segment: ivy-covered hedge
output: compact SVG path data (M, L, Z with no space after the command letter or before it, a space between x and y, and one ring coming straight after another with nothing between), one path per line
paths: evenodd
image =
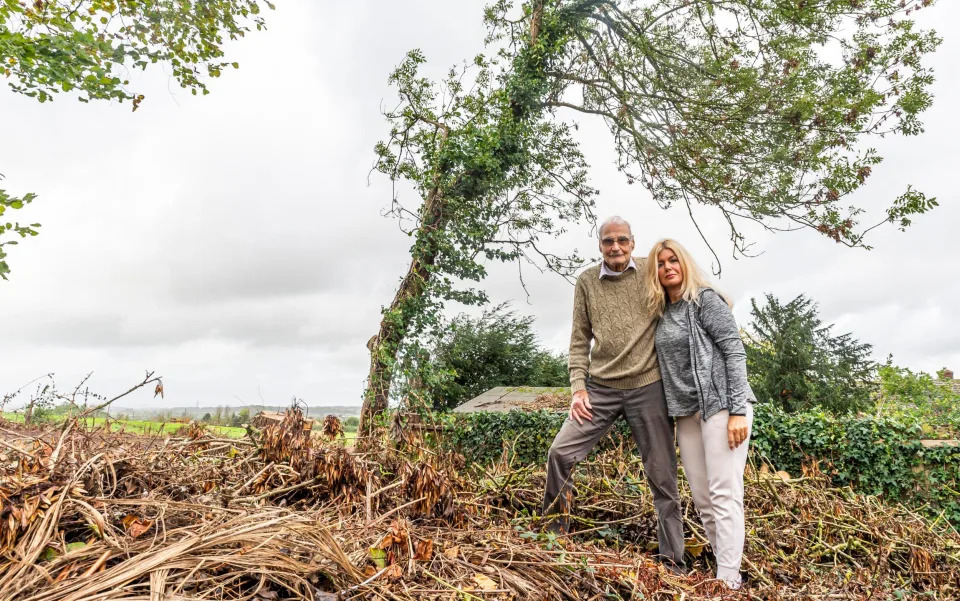
M817 459L821 470L828 474L837 486L850 486L859 492L881 496L919 507L923 506L932 514L943 514L953 525L960 526L960 448L951 446L928 448L921 444L923 433L920 425L890 417L858 416L839 416L819 411L789 414L770 406L759 405L754 427L753 452L777 467L793 474L800 474L802 465Z
M788 413L766 404L757 404L750 454L794 475L801 475L803 465L817 461L820 469L831 477L836 486L851 486L857 491L897 500L926 510L933 515L943 514L953 525L960 526L960 448L948 446L926 448L920 443L922 431L919 425L885 417L861 416L838 416L820 411ZM451 427L445 441L472 462L484 463L500 459L505 449L516 466L545 462L547 451L566 414L546 411L513 411L506 413L449 414L448 419ZM617 444L630 434L625 422L621 419L612 434L601 445Z

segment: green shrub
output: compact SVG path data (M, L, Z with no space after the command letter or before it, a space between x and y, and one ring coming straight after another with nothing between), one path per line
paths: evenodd
M57 417L52 408L41 406L37 406L33 408L31 418L33 423L53 423Z
M359 423L359 417L355 416L351 416L346 418L342 421L342 426L344 431L349 433L353 433L357 432Z
M935 437L955 437L960 430L957 426L960 421L960 395L938 374L937 378L922 372L914 372L910 369L897 366L892 363L892 358L888 358L887 362L878 369L879 389L875 404L875 410L878 415L886 415L921 424L929 429L930 434L939 434Z
M921 444L922 430L918 423L898 420L892 417L856 415L838 416L819 409L791 414L768 403L755 406L755 418L751 443L751 455L795 476L801 475L805 466L814 464L838 486L849 486L857 491L903 502L935 514L942 513L953 525L960 526L960 448L947 446L927 448ZM464 454L469 462L485 463L499 459L506 448L510 460L517 466L544 463L550 445L565 418L565 414L545 411L512 411L504 413L447 414L446 419L450 427L444 443ZM619 420L611 435L604 439L599 448L629 441L630 434L624 420Z
M452 427L444 441L462 453L470 463L486 463L500 459L506 444L512 460L521 465L545 462L547 450L563 422L566 413L543 411L521 411L517 410L504 413L482 412L459 414L449 414L448 418Z
M475 318L465 315L456 316L442 329L443 334L430 345L428 362L431 373L438 374L437 378L421 375L421 384L427 392L435 410L451 409L494 387L521 384L527 386L569 386L569 375L566 355L553 353L541 346L534 331L532 317L518 315L505 304L501 304Z

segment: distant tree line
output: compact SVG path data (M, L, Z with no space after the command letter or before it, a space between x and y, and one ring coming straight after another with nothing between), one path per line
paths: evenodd
M229 407L219 406L215 408L213 415L209 412L205 413L200 420L202 423L225 426L240 427L250 423L251 413L248 408L244 408L237 411Z

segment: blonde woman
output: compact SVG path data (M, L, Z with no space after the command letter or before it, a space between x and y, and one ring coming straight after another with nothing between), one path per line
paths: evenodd
M654 246L645 265L647 304L654 314L660 316L655 341L669 415L675 419L681 460L706 533L717 560L717 578L736 590L741 584L740 568L744 543L743 477L753 416L752 404L756 400L746 379L746 354L729 303L711 287L705 276L681 244L666 238Z

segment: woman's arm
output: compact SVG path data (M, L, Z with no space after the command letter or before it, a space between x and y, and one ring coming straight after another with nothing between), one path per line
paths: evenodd
M715 291L707 289L701 293L699 315L701 324L718 347L723 355L725 362L730 403L730 416L746 415L747 405L752 396L747 379L746 366L746 354L739 330L731 310L724 300Z

